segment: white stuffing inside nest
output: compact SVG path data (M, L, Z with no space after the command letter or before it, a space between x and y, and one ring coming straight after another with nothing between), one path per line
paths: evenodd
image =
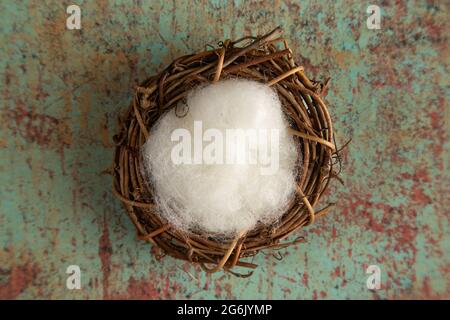
M152 128L147 141L143 148L143 156L145 172L154 190L158 211L162 218L178 228L187 231L197 230L211 235L232 236L239 232L252 230L258 223L266 224L276 222L284 212L295 191L295 178L298 172L298 149L293 137L288 132L289 124L282 111L281 104L276 92L266 85L248 80L229 79L195 89L188 94L186 102L164 114ZM237 143L228 134L235 129L243 129L245 133L256 131L256 135L248 134L245 145Z

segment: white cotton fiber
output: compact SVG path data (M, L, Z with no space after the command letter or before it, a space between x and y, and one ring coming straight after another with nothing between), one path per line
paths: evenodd
M143 155L145 171L155 191L155 200L159 208L159 213L163 219L183 230L195 230L228 237L240 231L249 231L259 223L272 223L283 213L295 190L295 177L298 170L297 165L298 151L294 139L287 131L288 123L282 112L280 102L276 92L266 85L253 81L232 79L219 82L195 89L188 95L186 105L181 105L165 114L152 129L143 150ZM253 129L244 132L258 132L253 141L248 139L244 149L227 138L230 129ZM208 129L218 129L222 135L223 149L220 148L218 130L209 130L215 138L201 141ZM240 163L231 159L227 162L227 155L244 155ZM216 143L216 152L206 153L206 149ZM190 133L190 140L180 138L179 133ZM275 143L277 132L279 136L279 149ZM200 138L201 145L194 143L195 137ZM216 157L212 160L207 157L208 153ZM190 147L179 152L182 146ZM192 163L186 165L188 157ZM276 159L276 154L278 149L279 159ZM275 140L271 141L272 133ZM222 149L223 157L219 156Z

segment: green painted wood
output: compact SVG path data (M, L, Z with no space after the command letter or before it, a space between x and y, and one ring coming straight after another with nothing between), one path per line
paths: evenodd
M77 299L126 298L259 298L289 299L334 298L449 298L449 231L448 54L449 7L443 2L414 1L382 2L381 30L367 30L367 4L360 1L210 1L74 1L82 10L82 30L66 30L66 1L5 1L0 2L0 296L8 299L51 298ZM338 145L352 137L350 147L342 153L344 162L342 176L345 186L336 185L321 202L337 201L337 207L327 216L297 234L307 237L307 243L280 251L283 261L277 261L270 252L256 256L253 261L260 266L248 280L221 273L206 276L198 267L166 257L158 262L151 253L151 245L137 241L135 230L118 201L111 194L111 177L104 172L112 163L112 135L117 132L117 116L129 103L135 85L180 55L198 51L223 39L267 32L277 25L282 25L297 62L304 66L307 73L319 79L332 78L327 98L335 125ZM381 268L381 289L372 291L366 288L366 268L374 263ZM66 285L66 267L80 265L82 290L67 290Z

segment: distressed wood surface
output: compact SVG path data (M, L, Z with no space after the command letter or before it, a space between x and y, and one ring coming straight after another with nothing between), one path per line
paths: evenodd
M448 136L449 62L448 35L449 6L443 1L382 1L381 30L367 30L367 5L359 1L314 1L310 3L291 1L78 1L82 11L82 30L66 30L66 1L7 1L0 2L0 282L0 299L54 298L73 299L147 298L151 299L186 298L328 299L333 298L449 298L450 270ZM352 142L343 154L343 185L332 189L321 202L338 201L329 215L296 234L305 236L308 241L285 250L258 255L252 261L260 266L250 279L240 279L225 273L206 275L197 267L166 257L158 262L152 254L152 246L137 240L135 231L120 203L111 193L111 176L105 173L112 161L112 135L117 132L117 114L129 104L134 87L178 56L201 50L207 44L215 45L220 40L267 32L278 24L284 28L295 58L308 74L318 79L332 78L327 97L339 144L352 137ZM372 291L366 288L366 267L376 264L381 268L381 289ZM66 289L66 268L70 265L80 265L82 290Z

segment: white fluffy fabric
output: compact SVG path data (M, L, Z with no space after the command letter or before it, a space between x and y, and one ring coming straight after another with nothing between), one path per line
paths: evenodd
M295 190L295 177L298 171L297 163L298 151L294 139L288 132L288 121L284 117L279 99L275 91L266 85L254 81L233 79L222 81L195 89L188 95L186 103L164 114L152 129L143 150L144 165L147 176L155 191L155 199L163 219L185 231L201 231L212 235L230 237L241 231L249 231L259 223L267 224L275 222L284 211ZM170 140L175 129L182 128L186 129L191 133L192 159L194 159L194 121L202 121L202 133L211 128L219 129L223 134L223 154L226 162L226 129L233 129L266 129L270 133L272 129L279 130L279 166L274 174L262 174L263 169L268 167L267 162L228 164L207 163L195 164L175 164L171 157L174 148L179 142ZM257 157L262 140L256 142L258 150L250 147L246 150L248 157ZM232 144L229 152L238 152ZM210 143L203 140L203 150ZM269 140L268 151L272 145ZM179 113L186 113L182 118Z

